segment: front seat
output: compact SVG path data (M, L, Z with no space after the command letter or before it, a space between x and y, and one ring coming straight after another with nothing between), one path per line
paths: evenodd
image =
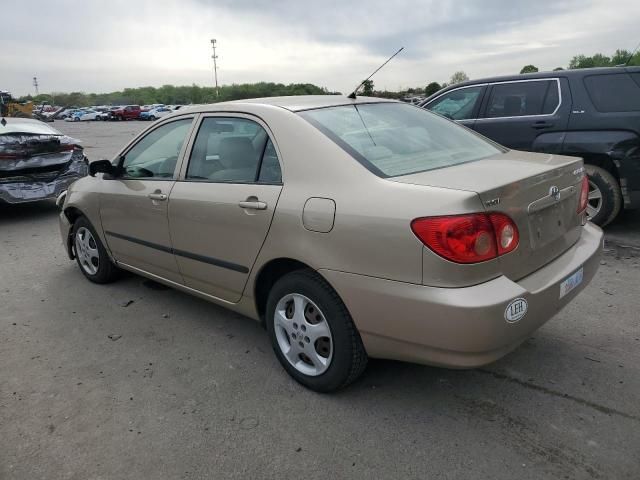
M224 168L208 176L211 180L228 181L254 181L255 179L257 164L257 155L251 141L248 137L228 137L220 140L219 153L219 161Z

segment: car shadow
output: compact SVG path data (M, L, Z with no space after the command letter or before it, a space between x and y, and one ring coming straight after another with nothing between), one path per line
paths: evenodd
M606 239L620 244L624 244L637 247L640 247L640 210L629 210L625 211L622 211L614 221L604 228Z
M59 211L54 200L44 200L40 201L16 204L9 204L0 202L0 225L6 223L10 223L14 225L18 224L23 221L29 221L53 217L57 215Z

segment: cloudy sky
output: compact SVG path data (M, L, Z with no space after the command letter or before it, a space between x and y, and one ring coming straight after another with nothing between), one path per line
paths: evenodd
M640 1L636 0L458 0L416 1L392 0L122 0L2 0L0 89L12 91L16 95L33 93L32 76L38 76L41 92L62 91L104 92L145 85L190 84L210 85L213 81L210 38L219 40L219 78L222 84L264 81L314 83L332 90L348 92L402 45L406 50L374 78L376 88L392 90L447 80L455 70L464 70L472 78L518 72L523 65L532 63L542 70L566 65L574 54L612 53L618 48L633 49L640 40Z

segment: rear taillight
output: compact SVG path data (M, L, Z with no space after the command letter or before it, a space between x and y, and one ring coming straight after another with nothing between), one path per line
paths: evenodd
M497 247L498 255L502 255L510 252L516 248L519 242L519 233L517 227L511 218L504 214L498 213L489 213L489 217L493 225Z
M411 228L415 235L428 247L440 256L457 263L476 263L492 259L512 251L517 247L519 240L519 235L517 227L511 218L504 214L498 213L477 213L473 214L419 218L412 221Z
M582 181L578 207L577 212L579 214L583 213L586 209L588 204L588 195L589 187L588 178L586 174L583 177Z

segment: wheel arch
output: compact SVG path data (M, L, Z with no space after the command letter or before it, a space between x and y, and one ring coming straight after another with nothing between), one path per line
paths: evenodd
M305 263L292 258L281 257L270 260L264 264L256 275L254 283L254 298L256 310L260 320L264 325L264 318L268 297L272 286L281 278L289 273L299 270L306 270L316 271L312 267Z
M607 171L612 174L617 181L620 182L620 177L618 169L613 160L609 155L605 154L583 154L582 156L585 164L588 164L599 167Z
M66 244L68 254L70 259L75 259L75 251L73 247L73 231L74 225L78 218L85 215L81 210L74 206L69 206L62 211L69 222L71 226L66 239L67 245Z

